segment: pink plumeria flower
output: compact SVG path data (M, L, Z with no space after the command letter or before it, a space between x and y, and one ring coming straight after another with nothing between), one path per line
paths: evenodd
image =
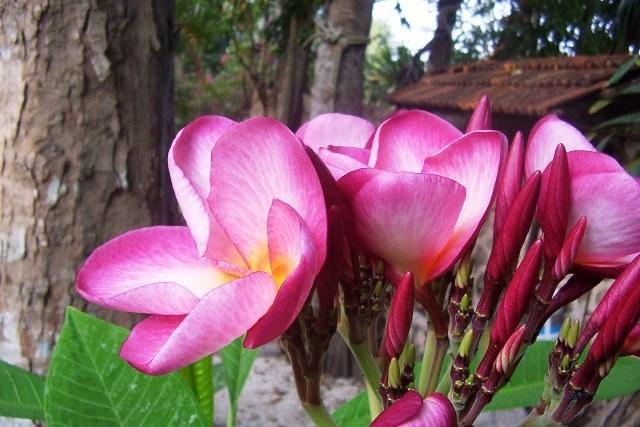
M308 295L326 254L326 213L320 183L303 146L285 126L272 119L255 118L237 124L223 117L207 116L198 119L179 132L169 152L169 168L173 186L188 227L162 226L138 229L119 236L95 250L82 267L77 278L77 291L89 301L115 310L150 314L135 327L120 351L121 356L139 370L151 374L161 374L178 369L216 351L234 339L246 333L244 346L257 347L281 335L295 319Z
M338 184L351 206L357 235L367 249L390 264L398 276L408 271L412 273L416 284L422 285L446 271L473 241L493 199L506 147L506 138L501 133L493 131L474 131L463 135L458 129L438 116L419 110L399 112L383 122L371 136L372 126L365 126L360 118L341 115L341 127L336 126L337 120L324 116L319 116L303 126L297 135L308 145L314 148L338 180ZM362 129L357 143L354 137L346 138L341 132L343 128ZM486 122L484 113L475 113L474 127ZM345 142L349 145L321 147L322 141ZM488 103L484 102L479 108L488 109Z
M541 195L541 202L546 192L552 168L550 164L560 143L565 147L568 166L570 187L569 210L566 222L565 236L581 217L586 217L587 225L583 239L574 261L576 266L609 274L617 273L640 253L640 186L637 180L630 176L615 159L597 151L577 129L555 116L546 116L535 125L530 134L526 152L525 169L527 177L537 170L544 171Z
M408 391L396 402L380 414L372 423L370 427L454 427L458 424L455 410L450 401L443 395L439 393L434 393L423 400L419 393L413 391Z

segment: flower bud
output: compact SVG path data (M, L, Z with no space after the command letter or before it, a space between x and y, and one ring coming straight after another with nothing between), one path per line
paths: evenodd
M497 354L515 330L530 304L536 284L542 253L542 240L537 240L529 249L510 282L498 309L491 333L489 346L477 370L477 375L483 378L487 377Z
M406 273L400 281L392 300L388 315L386 328L381 348L381 353L388 358L398 357L404 348L408 335L412 320L415 296L415 291L412 273Z
M575 300L596 286L601 280L599 277L588 274L584 274L584 272L580 272L572 275L571 277L560 289L553 297L549 306L545 314L545 319L549 318L554 313L561 307Z
M476 106L467 126L465 133L467 133L478 130L487 130L491 129L491 107L489 99L486 95L483 95Z
M586 323L578 340L575 349L576 354L580 354L590 340L602 327L608 319L619 316L619 309L625 304L629 304L629 299L635 290L640 288L640 254L625 268L608 290Z
M557 257L562 247L566 231L571 199L571 182L567 157L564 145L558 144L556 148L553 160L544 174L537 213L537 217L543 231L545 259L551 261Z
M394 388L400 388L401 384L400 378L401 374L399 364L397 359L394 356L389 363L388 372L388 383L389 387Z
M508 373L511 368L518 355L523 339L523 335L525 327L522 324L508 339L495 361L494 369L500 374Z
M497 192L493 235L495 240L499 234L505 222L509 211L520 191L523 176L524 162L524 150L523 137L521 132L517 132L510 146L505 168Z
M539 193L541 177L540 173L536 171L527 181L515 200L508 214L503 227L498 237L494 242L488 262L485 278L485 286L490 282L496 282L502 280L507 280L513 266L518 259L519 253L530 227L532 220Z
M565 239L561 249L556 259L553 269L553 279L558 282L562 280L566 274L568 274L573 265L574 260L576 256L585 232L587 224L587 218L583 215L573 227Z
M640 357L640 325L636 325L626 338L621 351L621 355L632 355Z

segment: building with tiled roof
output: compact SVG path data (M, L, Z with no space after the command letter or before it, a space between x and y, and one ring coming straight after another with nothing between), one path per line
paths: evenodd
M623 55L590 56L519 59L504 61L491 60L453 66L443 73L425 76L417 83L398 89L389 96L390 102L401 108L418 108L431 111L442 116L463 128L478 99L484 94L488 95L492 104L494 128L501 130L510 136L517 130L528 131L538 118L546 114L555 113L586 130L600 118L588 116L588 109L600 96L609 78L630 57Z

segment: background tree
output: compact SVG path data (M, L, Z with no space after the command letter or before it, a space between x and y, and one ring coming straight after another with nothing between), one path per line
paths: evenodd
M317 23L320 40L317 50L309 111L311 117L328 112L339 112L362 115L363 81L363 70L365 59L365 51L368 40L372 14L373 0L335 0L328 2L323 11L322 17Z
M97 2L89 0L18 0L0 3L0 275L0 359L25 366L41 374L45 368L67 304L84 305L73 290L75 274L80 264L97 245L128 229L169 220L170 204L165 158L173 132L173 68L172 43L174 7L173 2Z

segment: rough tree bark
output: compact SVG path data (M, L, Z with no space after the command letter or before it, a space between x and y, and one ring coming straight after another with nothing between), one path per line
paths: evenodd
M462 2L461 0L438 0L437 28L433 38L428 44L430 52L427 68L427 72L433 74L442 72L446 70L451 60L453 42L451 33L455 24L457 12Z
M367 42L371 24L372 0L334 0L329 3L326 22L319 30L322 41L318 47L315 63L314 79L311 91L312 95L309 112L311 117L328 112L339 112L362 115L363 79L363 69Z
M172 33L174 6L172 1L14 0L0 3L0 358L42 373L45 369L67 304L85 305L73 290L74 277L79 265L94 247L124 230L167 220L168 205L173 202L160 188L167 183L164 158L173 133L173 82Z

